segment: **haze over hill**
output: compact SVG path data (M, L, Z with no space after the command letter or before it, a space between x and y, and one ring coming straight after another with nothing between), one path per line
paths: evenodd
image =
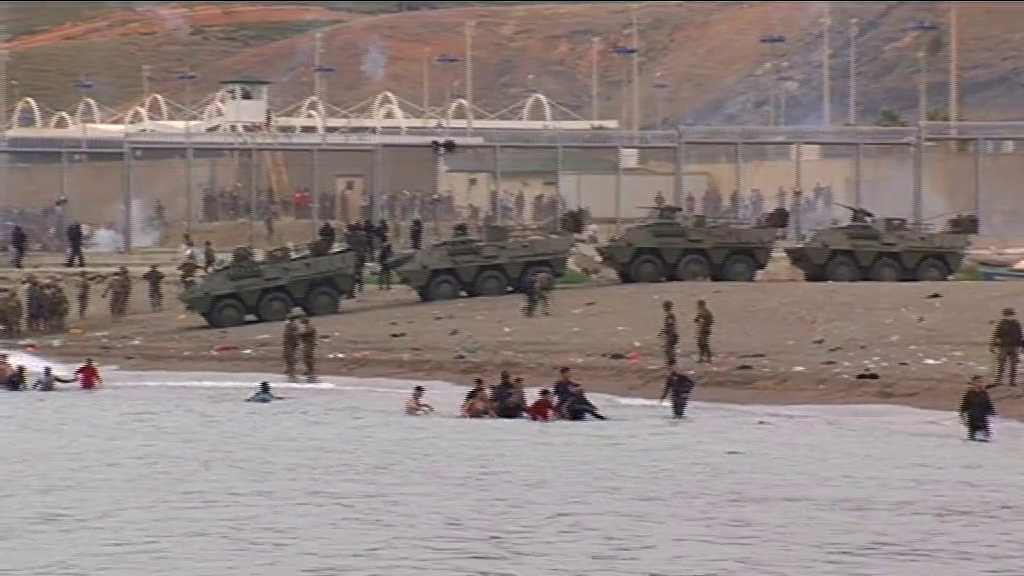
M583 116L589 116L592 37L600 37L599 94L601 116L621 117L623 86L629 75L625 57L613 55L610 47L629 44L631 6L635 6L641 35L639 54L643 125L684 121L703 123L763 123L766 117L768 48L758 40L765 34L783 34L787 40L778 53L787 66L787 122L811 124L821 122L821 23L825 3L711 2L500 3L510 5L371 15L334 9L338 6L384 9L383 3L300 2L289 5L277 2L217 5L195 1L187 10L150 3L132 3L146 10L108 10L93 19L57 29L48 24L14 30L36 30L14 37L11 75L17 95L33 95L52 108L70 107L80 97L71 84L81 75L96 83L90 95L111 107L135 100L142 92L141 66L149 64L152 87L181 101L184 83L172 79L184 68L193 68L201 77L191 89L192 97L212 90L218 80L244 74L275 81L274 96L278 109L311 94L314 30L324 31L324 62L337 70L328 76L330 102L345 108L386 89L415 104L422 101L422 63L443 53L463 57L464 22L474 21L474 101L482 109L494 112L523 99L532 88ZM931 68L931 108L946 108L948 57L946 35L949 2L832 2L833 117L837 123L846 120L849 19L860 19L860 120L870 122L885 106L908 112L916 106L915 52L924 50ZM1009 50L1024 32L1024 2L960 3L962 115L969 119L1020 119L1022 54ZM461 63L447 67L432 64L431 101L438 103L450 92L463 93ZM923 41L906 32L907 25L920 19L935 22L941 29ZM9 22L13 10L32 11L27 3L13 2L8 9ZM96 14L80 6L69 16ZM655 79L668 88L654 90Z

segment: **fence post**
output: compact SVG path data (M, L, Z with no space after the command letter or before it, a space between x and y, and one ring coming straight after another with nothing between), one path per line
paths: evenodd
M924 140L923 123L918 121L913 147L913 178L912 201L912 220L915 230L921 231L923 224L923 216L924 156Z
M983 176L983 155L986 141L980 138L975 141L974 160L974 206L973 208L974 214L978 219L980 226L984 226L984 220L981 216L982 206Z
M443 148L436 148L433 150L434 158L434 182L432 195L427 203L431 212L430 217L433 224L435 238L441 238L441 231L439 213L442 194L442 178L445 167L443 155Z
M322 177L321 170L321 147L325 144L324 125L322 115L318 115L317 129L319 138L317 143L314 144L311 151L311 176L312 180L311 193L313 237L318 239L319 235L321 204L321 197L323 193L322 185L321 181Z
M134 151L130 143L130 136L126 133L123 139L122 160L122 175L123 211L124 219L122 235L123 237L123 249L125 254L130 254L133 249L133 202L134 198L133 189L133 166L132 166Z
M684 140L684 135L682 127L677 127L675 132L676 136L675 159L675 166L673 184L673 195L672 204L678 207L683 205L685 194L686 151L686 144Z
M793 203L793 235L795 240L799 241L803 233L803 225L802 218L804 213L803 180L803 149L801 143L796 143L789 148L794 157L794 188L792 201Z
M250 248L255 248L255 228L258 217L258 195L257 190L259 182L258 165L258 154L257 145L255 139L249 138L249 204L248 243Z
M191 127L192 121L191 114L186 114L185 119L185 172L186 210L185 230L190 236L193 232L194 214L195 210L194 205L195 190L193 169L194 171L194 149L192 139L192 131Z
M378 132L375 139L374 147L372 151L371 165L372 175L371 173L372 182L369 212L369 218L376 223L382 218L380 206L382 197L384 193L383 182L384 174L383 165L384 161L383 154L383 146L380 141L380 133Z
M857 143L855 149L853 184L853 204L855 208L863 208L863 167L864 143Z
M616 149L615 166L616 170L614 184L614 216L615 220L614 227L614 231L617 236L621 232L623 217L622 211L623 181L623 155L624 149L622 143L622 135L620 131Z
M733 161L735 198L742 198L742 191L746 185L745 180L744 149L744 144L741 142L736 142L734 146L734 157ZM706 206L705 213L706 215Z
M556 225L556 229L561 231L561 217L564 212L566 202L563 191L564 167L564 150L561 137L561 131L556 131L556 205L555 209Z
M493 169L493 185L489 191L488 210L490 213L490 220L499 225L503 223L503 217L500 207L500 200L502 181L503 177L502 172L502 154L500 145L495 145L493 149L493 158L494 162Z

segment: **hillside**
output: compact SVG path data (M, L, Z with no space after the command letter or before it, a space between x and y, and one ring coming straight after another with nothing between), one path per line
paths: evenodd
M221 79L246 73L275 81L274 97L280 108L310 94L314 29L325 30L325 62L337 70L329 76L330 101L344 108L387 88L413 103L421 101L422 64L426 53L462 55L463 22L475 21L475 99L479 107L494 112L524 98L528 85L585 116L589 110L591 37L601 36L600 96L604 116L619 116L626 59L610 53L610 46L629 43L629 3L508 3L502 7L475 7L393 14L362 14L324 8L325 2L301 2L286 8L272 2L226 5L195 3L188 14L170 9L124 12L110 11L76 26L14 38L12 74L18 93L37 96L50 107L66 107L78 99L70 85L82 73L97 84L93 95L109 106L135 99L141 91L141 65L152 65L151 79L159 91L181 98L182 85L171 80L183 67L193 67L201 76L192 94L207 92ZM821 113L820 19L824 14L819 3L747 2L648 2L636 9L641 32L640 59L644 125L654 125L659 108L665 120L710 123L764 122L767 85L764 72L769 53L759 39L765 33L785 34L787 42L780 52L789 66L787 117L790 123L817 123ZM916 19L946 24L948 2L835 2L833 10L833 113L838 123L845 119L849 19L860 18L861 118L872 119L883 106L910 111L916 104L915 53L920 47L905 30ZM1019 118L1020 82L1013 81L1024 67L1024 56L1003 51L1024 35L1023 2L960 3L960 24L963 116L980 119ZM932 108L945 108L948 55L942 32L923 45L930 55ZM446 70L434 65L431 100L437 103L461 77L461 65ZM657 95L651 87L655 76L670 88Z

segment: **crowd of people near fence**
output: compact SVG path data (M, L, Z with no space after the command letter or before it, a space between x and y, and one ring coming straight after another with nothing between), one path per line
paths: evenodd
M289 194L279 193L269 188L259 189L254 195L240 185L236 187L204 190L202 200L202 220L207 223L250 219L264 221L283 217L304 220L318 219L351 222L361 221L373 215L397 222L408 222L415 219L431 222L463 221L478 224L492 218L487 208L471 202L459 203L453 191L439 193L411 190L379 193L375 198L370 191L351 188L331 193L323 192L315 202L310 189L298 189ZM833 203L836 199L831 185L816 184L806 192L780 187L772 193L756 188L728 193L712 187L700 192L684 192L681 205L686 214L753 222L777 207L785 207L808 228L827 226L831 223ZM571 207L567 200L561 207L557 194L541 192L529 193L523 190L506 190L498 197L497 218L501 222L539 223L549 221L561 211ZM657 205L671 203L672 191L655 191L652 201Z

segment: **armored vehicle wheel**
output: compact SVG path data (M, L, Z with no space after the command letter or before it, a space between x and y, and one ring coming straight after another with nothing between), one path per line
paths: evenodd
M704 256L697 254L689 254L683 256L676 265L676 270L675 275L678 280L683 281L697 281L710 279L712 270L710 262Z
M757 263L753 258L745 254L735 254L728 257L722 267L721 272L721 278L726 281L737 282L751 282L755 280L757 269Z
M439 274L431 279L425 288L426 301L446 300L457 299L461 291L458 280L449 274Z
M485 270L478 275L474 282L473 289L473 295L491 297L504 295L508 293L509 283L507 276L502 272L497 270Z
M919 281L943 281L949 279L950 271L942 261L934 258L928 258L919 263L915 271L915 278Z
M636 258L631 262L629 275L634 281L644 283L654 283L662 281L665 275L663 264L659 258L651 255L643 255Z
M238 326L245 322L246 311L242 303L233 298L226 298L218 301L213 305L208 313L204 315L209 325L215 328L228 328Z
M850 258L840 254L833 257L828 263L825 268L825 279L834 282L853 282L861 279L861 274L859 269L855 262Z
M904 274L901 266L895 261L889 258L879 258L872 266L869 272L868 276L871 281L880 282L897 282L903 279Z
M268 322L276 322L285 320L295 305L287 294L275 291L264 294L259 301L257 308L257 316L261 321Z
M305 313L310 316L316 316L336 314L340 311L340 295L333 287L320 285L315 287L308 291L302 303L302 308Z

